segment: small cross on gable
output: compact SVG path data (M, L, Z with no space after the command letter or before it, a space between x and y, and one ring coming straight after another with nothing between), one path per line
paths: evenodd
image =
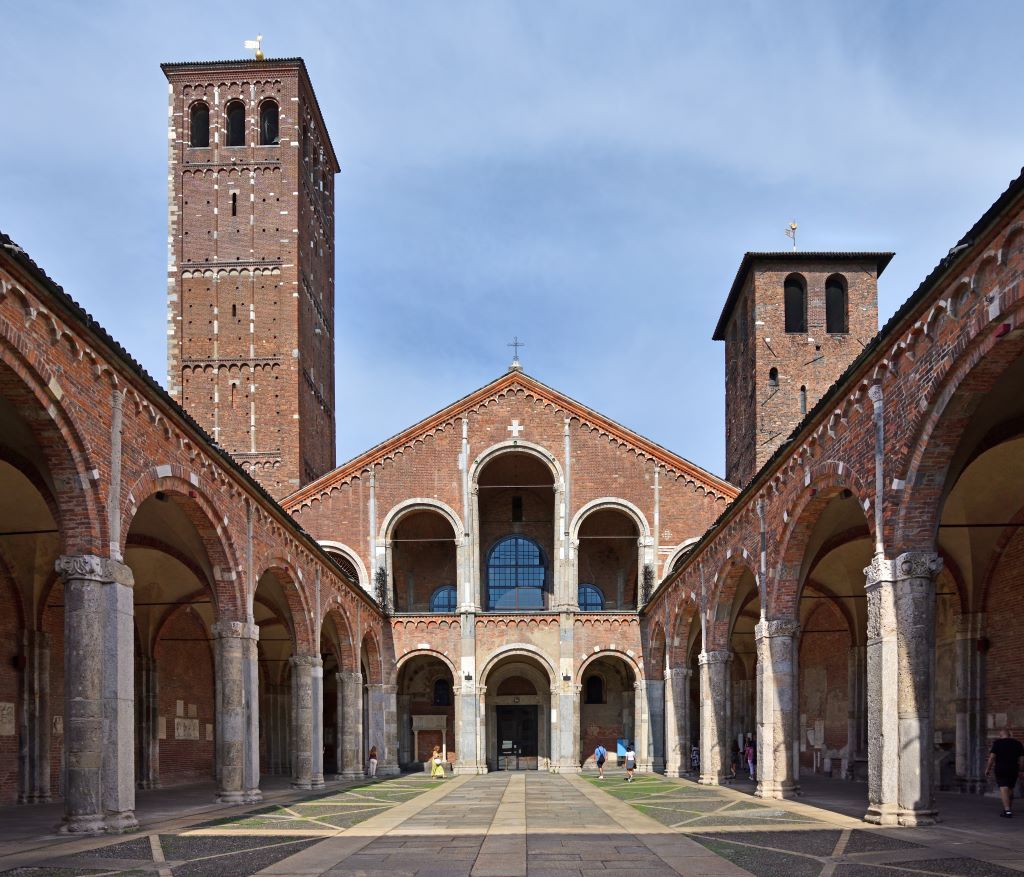
M518 439L520 433L525 427L519 423L518 419L513 419L512 424L506 428L512 435L514 439Z

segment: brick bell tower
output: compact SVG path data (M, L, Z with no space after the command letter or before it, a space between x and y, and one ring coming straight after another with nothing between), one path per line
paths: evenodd
M712 338L725 342L726 380L726 479L741 487L749 482L878 331L877 281L894 254L890 253L840 253L787 251L782 252L745 253Z
M335 467L334 370L334 178L340 169L303 60L295 58L162 64L169 86L168 389L173 397L278 500Z

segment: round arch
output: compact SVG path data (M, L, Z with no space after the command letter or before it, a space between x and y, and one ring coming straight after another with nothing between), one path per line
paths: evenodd
M260 582L269 574L278 584L291 617L294 653L316 653L316 641L310 623L312 615L302 583L301 571L286 559L275 554L262 560L254 569L260 571L255 576L256 587L248 599L248 614L252 617Z
M395 528L406 515L418 511L432 511L442 514L452 526L456 540L466 533L462 520L453 508L442 501L436 499L424 497L415 497L404 500L393 507L384 518L379 529L378 539L383 544L391 539Z
M614 658L623 661L633 672L638 682L647 678L644 674L642 666L631 656L621 651L605 648L588 654L581 662L576 672L576 684L582 684L584 674L590 665L602 658Z
M559 490L564 483L564 477L562 468L555 456L542 446L522 439L504 441L491 446L479 454L474 460L469 471L471 485L476 486L481 472L489 462L504 454L519 452L535 457L544 463L550 470L554 479L554 486Z
M570 525L570 535L573 540L577 540L579 536L579 530L585 518L591 513L602 510L615 510L623 512L632 518L637 527L641 539L650 537L651 533L646 517L638 507L627 500L615 497L602 497L590 501L580 508L574 516Z
M673 549L664 562L662 569L662 579L666 578L671 574L676 563L680 558L683 555L699 542L701 537L692 537L682 541Z
M549 685L554 685L557 675L554 667L542 650L532 644L520 642L506 644L490 654L485 660L479 673L480 684L486 684L488 676L497 664L510 657L516 656L532 658L544 668L548 674Z
M356 570L358 575L358 584L364 590L369 590L369 576L364 563L358 553L342 542L331 540L318 540L318 544L329 552L335 552L341 555L351 563Z
M438 659L447 667L452 674L452 678L457 684L458 680L458 670L452 660L444 653L431 649L414 649L406 653L396 660L396 674L401 671L403 667L411 661L419 657L429 657Z

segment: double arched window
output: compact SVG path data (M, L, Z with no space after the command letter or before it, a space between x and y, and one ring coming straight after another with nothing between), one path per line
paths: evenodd
M210 146L209 118L209 106L203 102L198 102L192 105L189 118L190 128L189 146L198 148Z
M279 145L279 113L278 104L273 100L266 100L260 105L259 114L259 145Z
M800 275L794 274L785 279L784 290L785 333L807 333L807 292L805 280Z
M436 589L431 596L430 601L430 611L433 613L446 613L450 614L456 612L457 596L456 586L452 585L445 585Z
M826 332L830 334L843 334L848 332L848 299L846 281L842 275L834 274L827 279L825 289L826 311Z
M539 610L545 608L545 593L547 576L545 558L539 545L531 539L521 536L508 536L496 543L488 555L488 585L487 610Z
M226 126L226 147L245 146L245 107L241 100L231 100L225 108Z
M601 591L596 585L590 584L580 584L578 588L578 602L580 611L586 612L591 611L602 611L604 608L604 599Z

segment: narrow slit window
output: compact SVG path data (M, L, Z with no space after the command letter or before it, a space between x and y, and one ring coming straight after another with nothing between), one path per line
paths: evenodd
M805 386L801 386L799 395L800 401L800 409L801 415L807 415L807 391Z
M237 213L237 193L232 192L231 197L231 215L236 217Z

